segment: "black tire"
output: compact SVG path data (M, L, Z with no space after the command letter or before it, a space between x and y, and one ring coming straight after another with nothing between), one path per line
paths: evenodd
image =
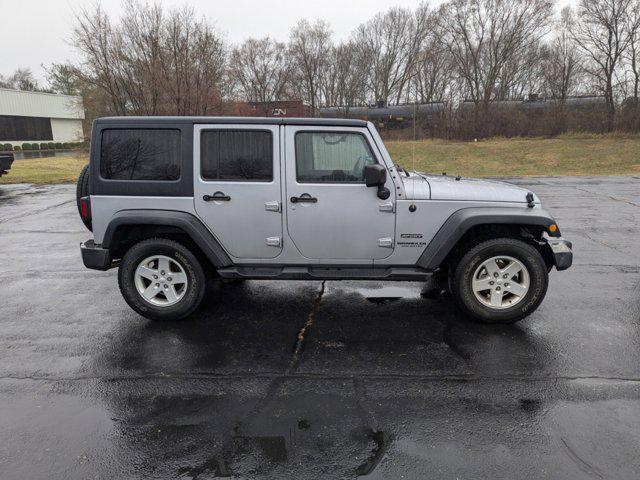
M204 297L206 286L206 278L202 266L194 254L180 243L159 237L142 241L131 247L123 257L119 269L118 276L119 286L122 294L129 306L141 315L149 319L159 321L170 321L183 319L193 313L201 303ZM182 298L176 304L168 306L156 306L144 299L136 287L134 278L137 267L144 259L154 255L163 255L169 257L180 265L187 274L187 290Z
M82 169L77 182L76 191L76 199L78 211L82 221L86 228L92 231L92 226L91 219L87 219L83 218L81 214L80 198L90 195L90 177L89 164L87 164Z
M548 284L548 270L542 255L532 246L520 240L509 238L498 238L485 241L473 247L460 259L452 275L452 293L458 307L468 316L478 321L485 323L504 324L515 323L535 311L545 297ZM500 255L507 255L520 261L528 269L530 285L529 289L522 299L511 307L500 309L488 307L478 300L472 290L472 284L473 276L479 266L489 258Z

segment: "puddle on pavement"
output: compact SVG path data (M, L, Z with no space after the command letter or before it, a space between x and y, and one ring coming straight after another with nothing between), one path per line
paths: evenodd
M420 288L411 287L413 288L397 286L386 286L379 288L357 288L353 290L362 295L367 301L377 304L387 304L402 299L416 299L420 298Z
M368 427L367 427L360 433L356 433L356 436L362 436L368 440L373 444L370 454L356 469L356 476L365 476L372 472L376 468L387 448L390 440L389 435L381 430L375 431Z
M244 437L239 436L233 438L236 445L237 452L240 456L253 453L262 454L269 461L277 463L282 463L287 461L287 451L285 438L281 436L266 436Z
M539 411L542 407L542 403L539 399L521 398L519 404L520 408L524 411L534 413Z

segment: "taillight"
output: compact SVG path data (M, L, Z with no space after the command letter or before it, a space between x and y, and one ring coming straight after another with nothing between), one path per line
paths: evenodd
M91 217L90 204L90 197L86 196L88 197L82 197L80 200L80 213L82 218L88 221Z

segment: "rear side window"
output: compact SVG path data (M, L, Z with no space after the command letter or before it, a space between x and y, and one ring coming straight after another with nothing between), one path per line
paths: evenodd
M107 129L102 132L100 162L100 173L103 178L115 180L163 181L174 181L180 179L180 166L181 134L180 130L164 129Z
M295 138L296 161L297 181L301 183L364 183L364 165L377 163L364 136L358 133L340 132L298 132Z
M248 181L271 181L273 177L273 140L271 131L231 130L207 130L202 132L201 139L201 175L204 180Z

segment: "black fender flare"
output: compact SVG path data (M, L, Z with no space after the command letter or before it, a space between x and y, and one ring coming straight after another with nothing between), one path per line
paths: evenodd
M188 235L191 239L204 253L214 266L218 268L231 266L233 263L216 238L198 218L188 212L165 210L150 210L138 209L136 210L125 210L117 212L110 220L103 237L101 247L108 250L111 246L114 236L119 227L127 225L151 225L176 227Z
M460 239L470 228L480 225L533 225L542 227L550 236L560 237L560 232L558 228L553 232L549 232L549 227L555 223L554 218L547 212L540 208L500 207L471 207L458 210L447 219L427 246L417 261L419 267L432 271L439 267Z

